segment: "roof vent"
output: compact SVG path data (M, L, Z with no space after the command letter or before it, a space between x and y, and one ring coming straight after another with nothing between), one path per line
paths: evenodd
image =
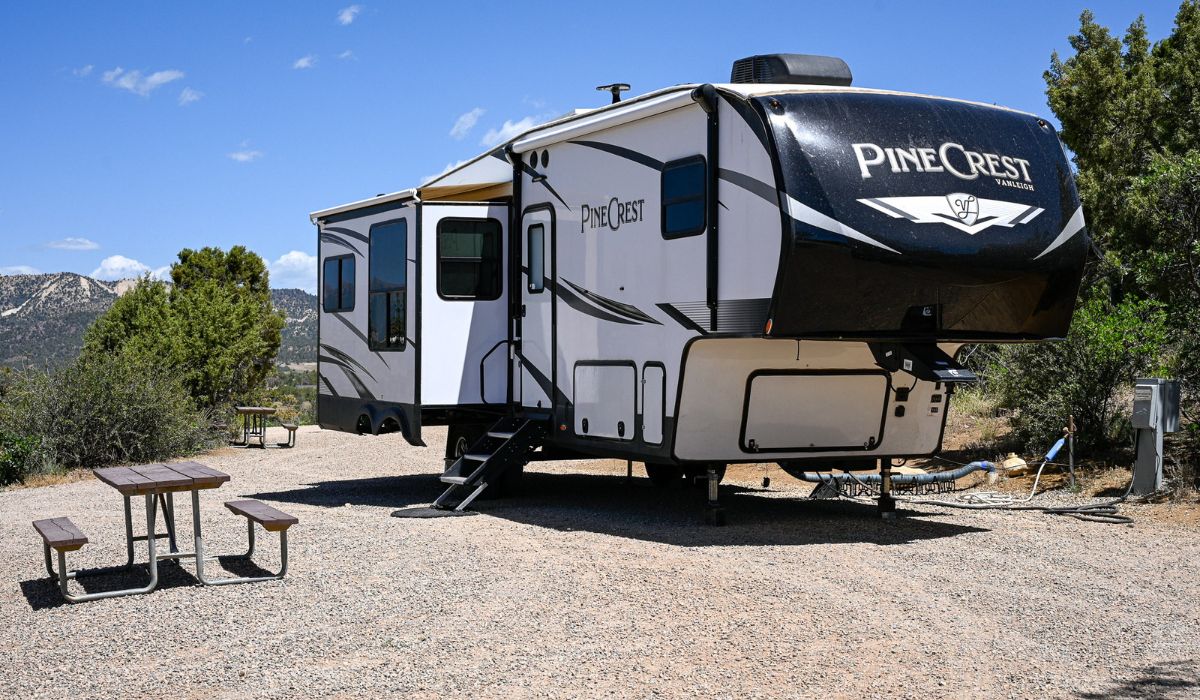
M849 86L853 80L849 66L840 58L825 56L798 54L766 54L741 59L734 62L731 75L731 83L774 83Z

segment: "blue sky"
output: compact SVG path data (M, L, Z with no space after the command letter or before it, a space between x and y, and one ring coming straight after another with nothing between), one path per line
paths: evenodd
M112 279L165 268L183 247L247 245L271 263L273 286L314 287L316 235L306 216L313 210L408 187L504 138L515 129L574 109L606 103L596 84L629 81L636 94L679 82L725 82L733 59L758 53L795 52L840 55L852 66L856 84L993 102L1049 116L1042 77L1052 49L1065 53L1084 6L1118 34L1143 12L1153 40L1170 33L1176 2L809 2L379 3L330 3L22 3L5 6L1 25L0 92L5 98L0 124L0 215L4 223L0 273L72 271Z

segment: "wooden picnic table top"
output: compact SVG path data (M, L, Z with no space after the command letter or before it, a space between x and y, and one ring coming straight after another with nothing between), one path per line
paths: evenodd
M274 415L277 411L277 409L272 407L248 406L237 406L236 411L240 414L245 414Z
M166 492L174 492L216 488L231 479L229 475L196 462L183 462L170 464L152 464L129 467L117 467L97 469L93 470L94 475L100 480L127 496Z

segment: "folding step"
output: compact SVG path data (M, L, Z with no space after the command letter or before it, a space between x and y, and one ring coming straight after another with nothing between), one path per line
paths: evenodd
M433 504L435 508L463 510L491 484L500 479L506 469L525 465L529 460L529 455L540 446L546 434L546 426L541 422L535 422L526 418L508 417L501 419L489 430L441 475L440 480L450 485Z

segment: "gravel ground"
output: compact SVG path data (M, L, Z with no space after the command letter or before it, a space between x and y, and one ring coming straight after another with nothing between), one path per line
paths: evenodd
M521 498L481 502L474 518L400 519L387 517L394 508L430 502L437 494L442 431L428 430L431 449L413 449L396 436L360 437L303 428L295 450L226 449L199 459L234 478L201 498L208 550L233 551L244 545L244 522L220 506L235 495L262 499L301 518L291 534L291 569L285 582L204 588L184 568L164 563L160 588L152 594L66 606L44 574L33 519L68 514L93 540L68 561L83 568L124 561L120 499L95 479L0 493L0 684L0 698L247 697L903 697L1200 697L1200 549L1195 530L1140 521L1134 526L1097 525L1032 513L967 512L913 505L897 521L880 521L865 504L804 500L809 489L771 468L771 490L761 489L762 467L733 468L722 492L730 524L722 529L704 526L699 490L657 491L642 477L626 483L623 462L531 464ZM132 585L137 576L113 575L86 583L91 590ZM260 539L265 568L275 565L274 535Z

